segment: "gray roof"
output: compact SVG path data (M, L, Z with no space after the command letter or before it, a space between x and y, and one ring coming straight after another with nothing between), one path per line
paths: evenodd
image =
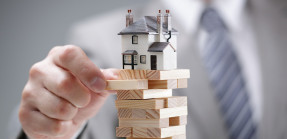
M148 52L163 52L164 49L168 46L172 47L173 50L176 51L170 44L169 42L153 42L155 43L151 43L153 44L149 47Z
M121 54L125 55L137 55L139 53L135 50L127 50Z
M157 21L155 16L146 16L138 20L124 29L120 32L119 31L118 35L137 34L158 34L157 29ZM166 24L163 24L163 32L166 33L168 32ZM171 31L173 33L171 34L179 33L173 27Z

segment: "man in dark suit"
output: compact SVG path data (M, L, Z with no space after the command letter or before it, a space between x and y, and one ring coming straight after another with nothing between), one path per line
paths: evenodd
M286 51L287 37L287 2L280 0L275 1L269 0L236 0L230 1L216 0L207 2L187 0L180 1L162 0L140 7L135 7L135 16L143 16L159 9L170 9L173 16L173 25L181 34L178 39L178 68L191 68L191 78L188 89L181 91L177 94L189 96L189 113L187 129L187 138L206 139L244 138L279 139L287 139L287 99L286 87L287 77ZM115 35L124 28L125 20L125 8L113 12L107 13L97 18L82 22L73 27L71 38L71 42L81 47L71 46L62 46L53 48L44 60L32 66L29 79L23 91L22 100L19 112L19 117L22 125L23 133L32 138L115 138L116 116L116 110L113 105L114 96L109 97L105 90L105 79L117 79L116 70L102 70L98 68L121 68L120 37ZM244 82L246 93L239 95L244 96L244 108L249 111L241 115L248 114L248 118L242 118L247 123L238 128L232 128L236 123L231 123L228 116L238 112L228 112L223 102L217 96L216 81L209 71L214 71L205 60L209 58L204 54L208 37L216 42L221 40L213 38L209 26L217 26L221 32L214 36L225 36L228 40L223 50L229 50L236 55L236 63L239 63ZM211 14L211 19L219 21L220 25L206 25L205 14ZM82 49L90 53L88 58ZM234 102L241 97L234 97ZM210 47L217 43L210 43ZM225 100L230 100L227 95ZM210 55L216 52L215 49Z

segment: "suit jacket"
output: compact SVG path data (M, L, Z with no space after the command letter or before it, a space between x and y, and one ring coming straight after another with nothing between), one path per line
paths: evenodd
M287 139L287 73L287 54L286 56L287 48L287 2L283 0L249 0L245 9L249 16L250 23L253 28L256 37L263 80L263 113L262 118L258 124L258 137L262 139ZM198 52L197 41L197 34L181 34L178 38L178 68L191 68L191 78L188 83L188 89L180 89L174 91L174 95L181 95L188 96L188 110L187 139L224 139L229 137L224 126L224 122L219 110L219 106L210 86L207 75L203 66L202 61ZM80 22L73 27L71 34L71 43L81 46L100 68L121 68L121 37L116 35L125 26L125 20L124 16L127 8L117 9L97 17ZM87 125L80 138L85 139L111 139L115 138L115 129L118 123L117 119L117 112L114 102L117 96L113 95L107 101L99 113L93 118L89 120ZM151 4L136 6L132 6L138 17L144 16L147 11L163 8L157 0ZM183 30L185 29L177 25L177 30ZM174 24L176 27L176 20Z

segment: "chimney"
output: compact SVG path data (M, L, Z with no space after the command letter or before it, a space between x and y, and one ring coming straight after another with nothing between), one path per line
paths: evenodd
M170 11L168 10L166 10L166 14L164 16L164 24L166 25L167 31L168 32L172 30L171 19Z
M160 36L162 33L162 24L163 24L161 11L160 9L159 12L157 16L157 30Z
M133 16L131 12L133 11L130 9L129 9L127 14L126 17L126 27L127 27L131 24L133 23Z

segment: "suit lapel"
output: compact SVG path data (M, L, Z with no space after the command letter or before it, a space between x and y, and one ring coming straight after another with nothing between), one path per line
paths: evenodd
M286 130L287 128L287 102L286 100L287 96L286 92L287 88L286 86L287 78L286 70L287 71L286 57L287 47L286 48L287 40L286 38L287 34L287 13L283 11L286 10L287 2L283 0L272 1L270 0L254 0L249 2L249 6L253 9L249 11L252 18L253 25L255 29L255 33L259 48L259 56L261 60L261 64L263 84L263 109L262 120L259 124L259 134L260 138L264 139L277 138L287 138Z

